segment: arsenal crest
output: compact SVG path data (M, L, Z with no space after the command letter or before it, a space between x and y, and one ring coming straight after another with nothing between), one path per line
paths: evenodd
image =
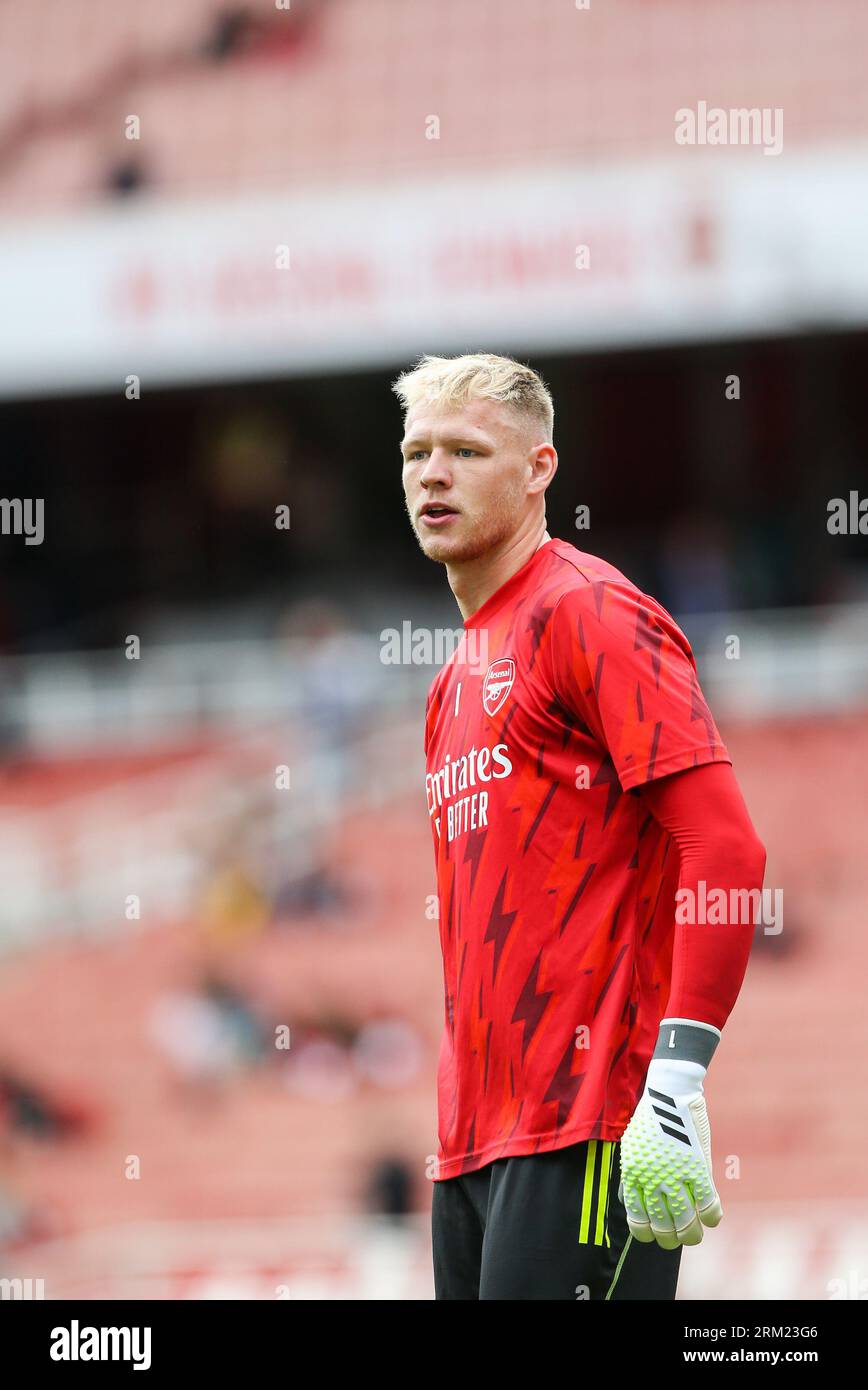
M507 697L515 679L515 664L512 658L505 658L490 664L483 683L482 702L487 715L492 716L500 709Z

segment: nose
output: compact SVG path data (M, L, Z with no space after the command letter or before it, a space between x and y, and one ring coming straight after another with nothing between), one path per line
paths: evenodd
M420 484L424 487L441 484L447 487L451 481L451 475L448 468L446 450L435 447L431 452L420 474Z

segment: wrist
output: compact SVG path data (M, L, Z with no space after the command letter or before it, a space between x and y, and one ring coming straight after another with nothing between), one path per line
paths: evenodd
M676 1017L667 1017L660 1022L656 1045L652 1057L652 1061L681 1062L695 1064L701 1068L703 1075L708 1068L721 1037L720 1031L712 1025L693 1020Z

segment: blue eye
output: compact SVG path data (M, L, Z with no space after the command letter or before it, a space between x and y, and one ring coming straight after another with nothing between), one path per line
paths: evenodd
M466 456L475 456L477 452L465 446L460 446L457 452Z

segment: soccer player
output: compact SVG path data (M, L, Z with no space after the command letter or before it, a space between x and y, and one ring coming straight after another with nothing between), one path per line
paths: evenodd
M557 468L551 395L539 375L521 363L488 353L447 358L425 356L392 386L404 408L403 485L411 525L426 557L443 565L465 624L461 642L431 684L426 711L427 800L434 843L445 990L445 1022L438 1072L439 1143L432 1209L435 1291L437 1299L674 1299L683 1245L696 1244L723 1214L713 1178L703 1080L745 975L766 859L701 689L688 641L666 611L609 563L547 534L544 496Z

